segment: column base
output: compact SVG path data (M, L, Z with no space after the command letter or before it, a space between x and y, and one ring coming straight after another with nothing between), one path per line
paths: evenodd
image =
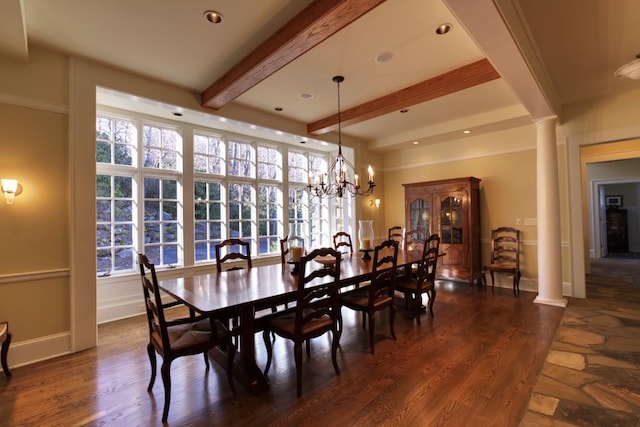
M567 306L568 300L564 298L556 299L544 298L539 295L534 299L534 303L549 305L561 307L563 307L563 308Z

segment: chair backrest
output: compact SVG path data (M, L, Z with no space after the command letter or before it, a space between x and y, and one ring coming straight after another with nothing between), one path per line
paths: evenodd
M141 279L149 330L150 337L152 341L155 334L159 338L163 349L170 349L170 344L165 317L163 304L157 278L155 267L143 253L138 255ZM150 278L145 272L145 268L150 274Z
M404 247L404 241L405 239L404 234L404 230L402 226L393 226L388 229L388 240L394 240L398 242L400 247Z
M436 274L438 258L438 249L434 246L428 246L424 253L422 260L419 264L416 272L417 292L421 292L423 290L435 285Z
M425 244L428 237L423 230L416 229L407 231L405 235L405 250L425 251Z
M281 262L284 266L289 259L288 255L289 255L291 251L291 247L301 247L304 254L304 238L296 236L291 236L287 235L282 239L280 239L281 258Z
M427 239L424 252L426 253L426 250L430 247L435 248L437 253L439 254L439 250L441 239L439 235L434 233L430 235Z
M245 265L248 269L252 268L252 263L250 249L250 243L236 238L232 238L223 241L215 246L216 260L217 261L216 265L218 273L223 271L223 264L228 261L235 260L243 260ZM245 267L234 262L234 266L225 270L232 270L244 268ZM224 256L222 254L223 248L226 252Z
M398 249L399 243L394 240L387 240L375 247L372 268L371 284L367 287L369 290L369 307L373 307L376 300L383 295L393 296L395 285L395 279L397 275L397 265Z
M301 257L297 280L298 284L296 310L295 335L301 336L306 324L316 319L327 316L336 322L339 317L340 306L338 292L338 283L340 278L341 264L341 253L332 248L318 248ZM335 262L331 264L326 262L321 263L314 261L319 257L335 257Z
M496 229L492 230L491 259L491 264L512 265L519 269L519 264L520 230L509 227L501 227Z
M346 248L352 256L353 252L353 248L351 236L349 233L342 231L336 233L333 237L334 245L335 250L342 252L346 252Z

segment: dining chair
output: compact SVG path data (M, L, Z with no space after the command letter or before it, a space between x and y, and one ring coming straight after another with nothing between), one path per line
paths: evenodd
M1 345L0 356L1 364L4 372L7 377L11 377L12 375L9 369L7 361L8 352L11 341L12 336L9 330L9 322L0 322L0 341Z
M500 227L492 231L490 263L483 266L482 273L484 288L486 291L486 272L491 273L492 287L492 291L494 288L494 272L513 274L513 292L515 296L519 295L519 283L521 275L519 266L520 256L520 230L509 227Z
M281 258L281 262L284 267L289 260L288 256L291 252L291 249L293 246L302 248L304 254L304 240L302 237L292 236L287 235L282 239L280 239Z
M139 254L139 264L149 330L149 342L146 346L151 366L151 377L147 390L151 392L154 384L157 370L156 364L156 353L160 355L163 361L160 369L164 387L164 405L162 421L166 422L169 410L171 395L171 379L170 372L171 364L176 358L203 353L206 368L209 369L208 351L217 346L226 353L227 361L227 379L231 389L235 394L235 389L232 377L232 367L235 355L235 348L231 340L231 335L226 327L219 321L211 317L194 315L186 318L167 318L165 309L181 304L178 300L163 304L162 296L158 283L155 267L144 254ZM145 272L149 272L150 278Z
M224 270L226 271L252 267L252 262L250 248L250 243L236 238L231 238L222 241L221 243L215 245L216 265L218 273L222 272ZM224 264L227 262L235 261L240 260L239 262L233 262L231 267L225 268ZM221 255L224 250L225 254Z
M336 250L339 252L347 252L347 250L351 256L353 253L353 246L351 236L348 232L340 231L333 236L334 248Z
M388 240L394 240L398 242L399 243L399 247L404 248L404 241L405 239L403 230L404 230L402 226L393 226L388 229Z
M341 374L337 362L337 352L340 337L338 326L340 319L340 307L338 291L341 258L339 252L332 248L318 248L302 256L297 276L296 307L287 311L270 316L264 324L263 337L267 352L267 361L263 374L267 375L271 364L273 353L272 345L269 336L270 332L293 341L297 383L297 397L302 396L302 344L306 341L307 357L310 357L310 340L330 332L332 343L332 363L337 376Z
M349 292L341 294L340 299L341 305L350 309L362 312L362 327L366 330L366 320L368 316L369 330L369 338L371 353L374 354L375 350L374 338L375 332L375 312L389 308L389 325L391 336L395 341L394 323L396 311L394 304L394 287L395 283L398 252L398 242L394 240L387 240L375 247L372 266L372 272L370 284Z
M424 306L422 304L422 294L426 294L429 301L429 311L432 318L434 314L433 309L436 296L435 282L439 252L439 235L433 233L424 245L425 250L419 263L417 263L417 269L414 275L406 276L397 280L395 288L398 291L405 294L405 308L409 308L409 302L413 303L418 326L420 323L420 316Z

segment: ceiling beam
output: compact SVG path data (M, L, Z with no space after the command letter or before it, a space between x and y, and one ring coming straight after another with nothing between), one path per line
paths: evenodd
M203 107L219 109L309 50L328 38L335 33L359 18L383 2L385 0L316 0L239 62L201 94L201 103Z
M421 82L384 96L364 103L341 112L341 127L351 125L396 111L490 81L501 77L486 58ZM307 133L314 135L318 135L337 130L338 126L338 113L307 125Z

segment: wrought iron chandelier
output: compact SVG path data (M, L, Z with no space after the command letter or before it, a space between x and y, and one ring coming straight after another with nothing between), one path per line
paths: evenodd
M347 195L354 196L358 195L367 196L371 194L375 185L374 178L374 172L370 164L368 167L368 178L366 190L361 187L359 178L354 167L342 154L341 128L340 84L344 81L344 76L334 76L332 80L337 84L338 104L338 155L326 173L313 177L310 172L308 189L311 196L322 197L334 197L341 198ZM353 175L353 181L350 179Z

